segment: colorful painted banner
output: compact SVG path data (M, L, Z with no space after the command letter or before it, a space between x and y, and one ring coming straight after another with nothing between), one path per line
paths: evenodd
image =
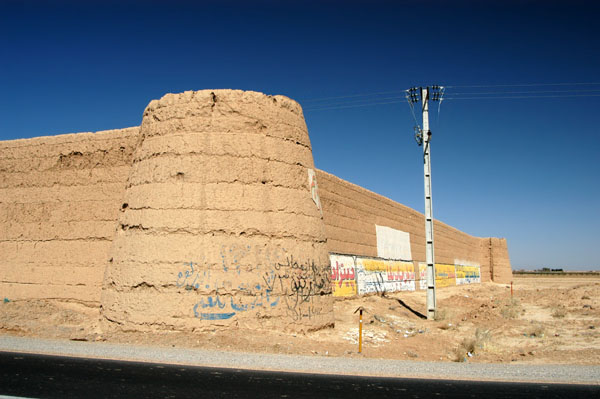
M416 271L413 262L361 257L346 255L330 254L331 274L333 296L340 297L345 297L375 293L403 291L414 291L419 280L419 289L423 290L427 289L427 264L420 262ZM436 287L440 288L450 286L477 283L481 283L480 267L474 264L467 266L463 265L435 264L436 278Z
M330 254L330 261L332 274L331 276L333 296L342 297L353 296L357 294L356 274L355 271L354 257L350 256Z
M468 265L470 266L460 265L435 264L436 280L436 287L445 287L455 285L459 285L477 283L481 283L480 270L480 265ZM426 279L427 273L427 265L424 263L419 263L419 288L424 291L427 287Z
M357 275L358 291L359 295L375 292L391 292L398 291L415 290L415 274L413 262L385 260L370 258L357 258L355 266Z
M455 265L441 264L435 264L436 283L436 287L444 287L456 285Z
M481 283L480 266L471 265L473 266L455 265L456 273L456 284L459 285L477 283Z
M422 290L426 290L427 288L427 264L425 263L419 263L418 267L419 271L419 289Z

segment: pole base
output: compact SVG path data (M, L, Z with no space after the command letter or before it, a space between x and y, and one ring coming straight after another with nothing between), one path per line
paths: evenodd
M427 315L427 319L430 320L435 320L435 310L428 310Z

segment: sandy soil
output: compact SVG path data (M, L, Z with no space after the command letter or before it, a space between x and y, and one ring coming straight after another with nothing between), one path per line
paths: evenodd
M515 277L513 298L509 286L492 283L437 289L439 321L426 321L419 316L425 311L425 295L423 291L394 293L341 300L335 302L335 327L304 334L292 334L238 329L227 331L219 330L190 333L173 332L153 333L125 332L108 329L100 320L98 312L81 304L44 301L3 301L0 305L0 333L10 335L179 347L187 347L236 351L420 360L427 361L455 361L509 363L600 364L600 277ZM364 307L363 352L358 354L358 315L353 312L360 306Z

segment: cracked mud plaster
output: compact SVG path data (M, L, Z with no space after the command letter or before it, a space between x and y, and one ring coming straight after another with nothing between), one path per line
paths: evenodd
M111 242L114 235L119 205L123 196L139 127L93 133L83 133L0 142L0 255L0 288L3 296L13 300L42 299L82 302L99 308L102 282Z

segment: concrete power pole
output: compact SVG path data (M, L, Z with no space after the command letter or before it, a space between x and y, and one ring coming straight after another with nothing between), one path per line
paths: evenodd
M435 319L436 309L435 264L434 250L433 215L431 179L430 144L431 136L431 132L429 128L429 113L428 109L429 95L429 87L421 89L422 111L423 129L422 133L424 164L424 183L425 205L425 227L426 249L427 277L427 317L429 321Z
M442 99L444 88L439 86L432 86L431 91L429 87L424 88L420 88L420 94L422 106L422 114L423 128L416 127L417 131L416 139L419 145L423 145L424 175L425 213L425 228L426 250L427 276L426 280L427 284L427 318L431 320L435 319L437 307L436 302L434 239L433 209L432 202L431 175L430 144L431 140L431 132L429 128L429 106L430 94L432 94L431 101L441 101ZM407 98L414 116L413 104L418 102L417 88L412 88L407 91Z

